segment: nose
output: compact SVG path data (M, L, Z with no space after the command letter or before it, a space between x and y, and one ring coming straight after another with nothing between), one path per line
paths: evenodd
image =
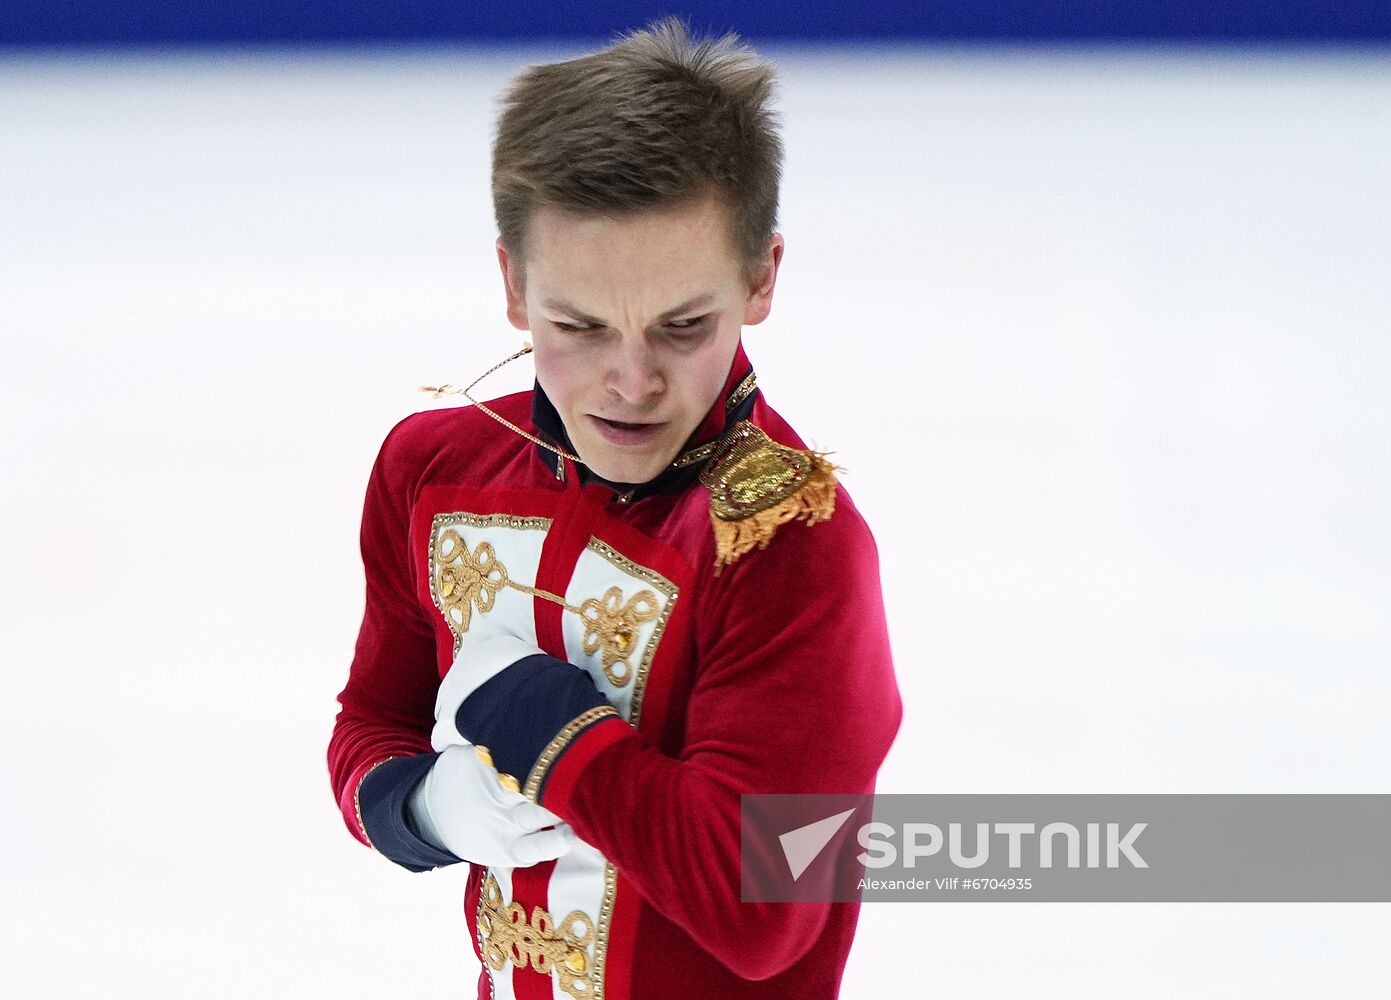
M665 391L666 381L664 372L654 351L644 340L623 338L610 360L610 366L606 378L608 390L632 406L637 407L650 403Z

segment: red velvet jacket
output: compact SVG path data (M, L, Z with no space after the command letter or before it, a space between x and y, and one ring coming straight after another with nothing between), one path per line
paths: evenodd
M465 898L474 952L480 959L479 997L704 998L828 999L836 996L858 916L858 903L750 903L740 899L740 794L745 793L869 793L901 721L901 707L885 624L875 542L841 484L829 520L782 524L766 548L749 551L716 576L709 490L696 479L701 461L671 469L636 490L619 489L469 407L414 412L388 432L368 481L361 532L367 605L327 755L332 788L352 835L410 870L421 871L462 860L419 839L403 812L405 797L434 759L430 739L439 682L470 637L503 628L588 671L620 714L585 728L549 767L542 804L570 824L583 843L559 859L517 870L471 866ZM721 396L682 452L714 441L738 420L750 420L779 444L807 446L762 398L741 344ZM620 600L646 594L637 640L619 661L586 651L586 622L577 607L617 586ZM573 451L540 385L486 404L515 424ZM480 562L493 595L457 595L441 573L464 560ZM511 925L503 907L519 903L527 926ZM536 597L511 582L565 596L563 602ZM369 783L363 776L391 760Z

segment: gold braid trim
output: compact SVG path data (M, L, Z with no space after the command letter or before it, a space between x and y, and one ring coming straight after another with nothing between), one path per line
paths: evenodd
M830 452L792 448L776 443L750 421L739 422L701 472L700 480L711 490L710 515L716 543L715 576L753 548L766 548L780 525L799 518L810 526L833 515L837 483L835 473L844 469L826 460Z
M528 800L539 805L538 796L541 783L552 764L581 731L600 719L611 715L622 718L617 709L612 704L603 704L587 710L565 725L543 750L532 767L524 787L523 793Z

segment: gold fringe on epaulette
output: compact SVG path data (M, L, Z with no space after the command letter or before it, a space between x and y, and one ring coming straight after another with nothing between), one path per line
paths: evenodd
M837 482L834 473L843 469L825 459L831 453L808 450L804 453L811 457L812 467L806 479L796 491L775 505L737 520L723 520L711 511L717 555L714 575L719 577L723 568L754 548L766 548L780 525L799 518L811 525L829 518L834 511Z

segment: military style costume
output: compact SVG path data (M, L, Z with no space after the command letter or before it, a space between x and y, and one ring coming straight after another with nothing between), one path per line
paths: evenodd
M574 850L525 869L470 865L465 901L474 952L481 962L480 999L835 998L858 917L858 904L740 902L740 795L744 793L869 793L901 721L901 708L885 623L875 541L823 454L810 450L764 399L741 343L721 395L673 463L649 484L614 484L502 425L477 406L422 411L404 418L387 434L368 481L361 532L366 609L327 755L332 787L349 830L363 843L414 873L462 861L421 836L406 803L440 753L436 709L458 680L444 718L497 769L499 783L561 817L578 836ZM532 389L486 402L498 416L570 453L574 447L539 382ZM500 641L527 643L535 654L471 680L464 672Z

